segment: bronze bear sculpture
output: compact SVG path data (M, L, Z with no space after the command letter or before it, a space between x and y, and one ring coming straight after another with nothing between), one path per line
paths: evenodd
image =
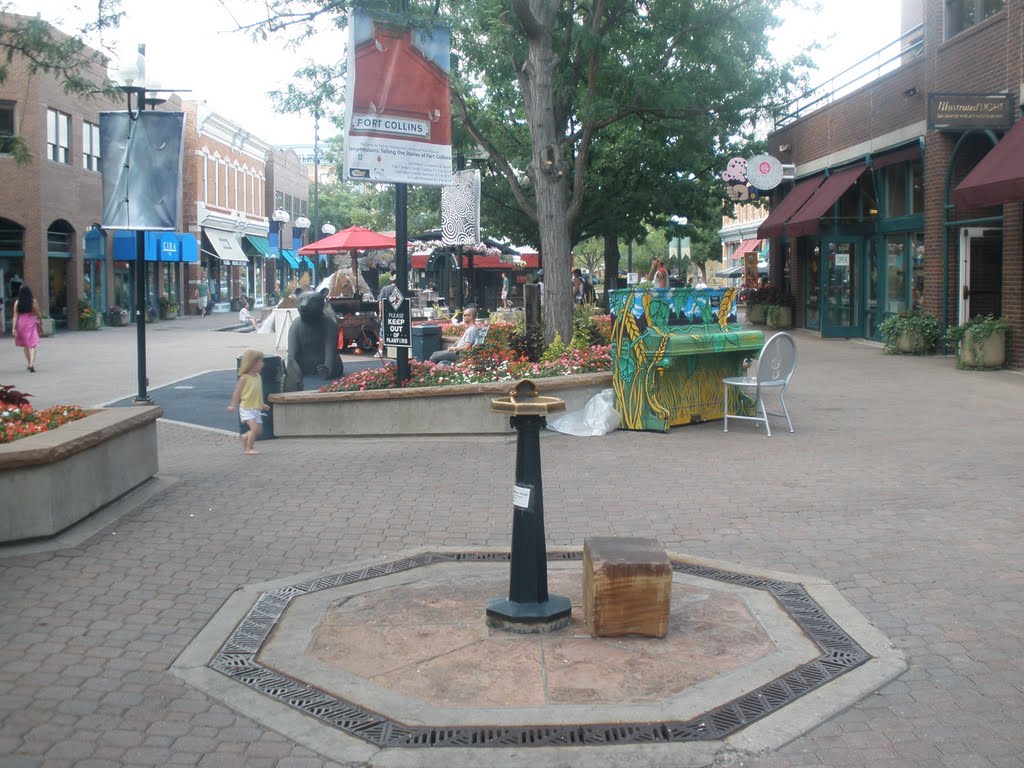
M288 356L285 372L284 391L301 391L303 387L303 376L315 373L327 381L343 376L343 363L337 348L339 325L338 318L326 297L328 292L326 288L319 291L305 291L296 297L299 318L290 325L288 336Z

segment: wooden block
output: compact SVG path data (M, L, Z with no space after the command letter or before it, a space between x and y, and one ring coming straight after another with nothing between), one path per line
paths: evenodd
M583 607L587 629L593 637L608 637L634 634L652 637L665 637L668 630L672 576L671 564L665 552L655 539L615 537L593 537L585 540L584 557Z

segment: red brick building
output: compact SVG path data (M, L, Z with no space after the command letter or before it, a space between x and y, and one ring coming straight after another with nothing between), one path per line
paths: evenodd
M100 222L102 214L102 181L100 172L99 141L100 111L123 110L125 103L68 94L57 79L44 73L30 74L24 58L16 56L9 62L6 80L0 84L0 133L20 139L31 156L30 162L17 163L8 141L0 139L0 294L3 298L8 329L15 295L23 280L31 289L45 315L50 314L59 325L77 328L77 301L84 296L96 309L105 309L114 279L102 240L98 259L91 248L87 259L85 235ZM4 24L24 23L28 18L4 13ZM105 73L97 70L89 75L101 79Z
M836 94L818 94L819 100L803 108L799 103L778 119L767 148L783 162L795 164L795 181L774 191L770 216L758 229L758 237L771 239L773 279L785 285L797 301L796 323L828 337L878 338L878 325L890 314L917 306L937 315L947 325L954 325L971 316L992 313L1009 321L1014 331L1008 353L1011 366L1024 366L1024 257L1022 253L1022 202L1024 198L1024 153L1008 151L1018 120L1024 88L1024 0L902 0L904 37L890 51L891 64L875 79ZM965 197L956 187L992 152L989 163L1019 182L987 187L998 200Z

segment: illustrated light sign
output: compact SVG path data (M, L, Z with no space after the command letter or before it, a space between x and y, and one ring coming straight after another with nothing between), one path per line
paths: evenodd
M762 193L778 186L782 182L783 172L781 161L765 153L748 158L734 157L728 162L727 168L721 175L728 185L728 198L739 203L757 199Z
M346 107L344 174L348 181L404 183L428 186L446 186L451 182L450 32L445 28L413 29L374 19L354 9L349 20L348 81Z

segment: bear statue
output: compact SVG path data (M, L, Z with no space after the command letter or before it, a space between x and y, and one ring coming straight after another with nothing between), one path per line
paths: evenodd
M343 376L343 363L337 348L339 325L338 318L326 298L329 291L325 288L319 291L305 291L295 297L299 318L291 324L288 334L288 356L285 372L284 391L301 391L303 387L303 376L315 373L328 380Z

